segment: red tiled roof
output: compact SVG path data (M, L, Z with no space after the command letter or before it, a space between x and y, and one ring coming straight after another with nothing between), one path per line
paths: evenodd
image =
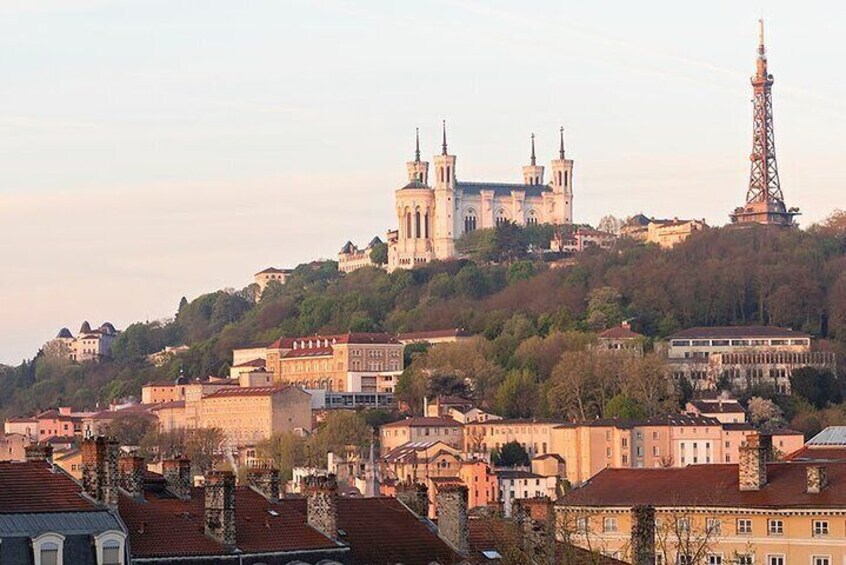
M0 462L0 513L78 512L100 510L93 503L83 497L81 486L68 476L59 470L53 470L47 462Z
M276 393L288 388L297 388L286 385L272 385L270 386L242 387L234 388L227 388L215 391L205 396L205 399L251 396L268 396Z
M829 485L819 494L806 493L806 464L798 462L777 462L767 464L768 483L759 491L740 491L738 485L738 465L724 464L693 465L682 468L629 469L617 468L604 469L582 486L571 490L561 501L568 506L597 506L628 507L645 504L660 506L739 507L748 508L793 508L810 507L817 508L846 507L846 462L833 462L826 465Z
M331 347L308 348L304 349L293 349L287 352L282 356L285 358L315 357L322 356L331 356L333 353L333 348Z
M260 359L255 359L233 366L236 367L266 367L266 360L258 358Z
M803 461L809 461L813 460L820 461L846 461L846 447L822 447L806 445L783 458L786 460Z
M598 338L611 339L635 339L643 336L642 335L633 331L628 327L622 326L614 326L616 327L609 328L598 334Z
M383 428L406 427L461 427L462 424L449 418L431 417L413 417L382 425Z

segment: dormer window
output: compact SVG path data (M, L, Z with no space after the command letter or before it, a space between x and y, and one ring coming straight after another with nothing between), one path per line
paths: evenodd
M125 565L124 557L125 539L125 534L114 530L101 533L94 538L96 548L98 565Z
M63 565L63 547L65 539L63 535L56 533L45 533L32 539L33 555L35 565Z

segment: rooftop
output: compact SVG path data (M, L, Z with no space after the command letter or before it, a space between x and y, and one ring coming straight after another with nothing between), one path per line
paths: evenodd
M102 510L82 495L82 487L64 472L53 468L48 462L0 462L0 514L21 513L64 512L92 512Z
M682 468L643 468L639 469L613 468L604 469L582 486L572 490L560 501L566 506L592 506L625 507L646 504L662 507L677 506L764 508L846 508L846 462L827 464L828 486L817 494L806 493L806 463L792 462L767 463L768 482L760 491L739 491L737 464L692 465Z
M407 427L459 427L463 424L449 418L433 417L412 417L383 425L382 428Z
M727 326L705 327L695 327L682 330L668 337L669 340L678 339L693 339L752 338L809 338L809 334L794 331L788 328L784 328L772 326L749 325L751 326Z
M287 389L293 389L308 395L308 393L296 387L282 385L274 385L270 386L242 387L221 389L204 396L204 399L210 399L253 396L269 396Z
M463 329L454 328L452 329L445 329L398 333L396 336L399 341L410 341L431 339L455 337L468 337L473 335Z
M815 436L806 442L806 445L813 446L842 446L846 447L846 426L829 426L824 429Z
M689 403L697 410L704 413L734 413L743 414L746 412L737 400L724 400L719 402L713 401L693 400Z
M349 332L344 334L338 334L318 335L295 337L281 337L266 347L269 349L293 349L296 342L328 342L329 346L336 344L397 344L399 343L393 335L386 333L375 333Z
M633 331L627 326L614 326L616 327L609 328L598 334L598 338L603 339L634 339L642 337L642 334Z

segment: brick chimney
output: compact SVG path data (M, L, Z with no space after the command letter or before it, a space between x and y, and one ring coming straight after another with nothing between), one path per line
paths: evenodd
M547 563L551 565L555 564L555 543L552 526L555 519L554 515L553 502L550 498L545 496L528 499L514 499L512 507L512 517L518 526L522 535L522 543L524 551L530 558L532 563Z
M631 559L632 565L655 565L656 561L656 548L655 511L653 506L636 506L631 509Z
M236 546L235 511L235 477L233 473L228 471L213 471L207 476L204 489L205 495L205 533L224 545L227 550L233 550Z
M744 491L756 491L761 489L767 482L767 472L766 465L768 457L767 438L771 447L771 437L762 437L757 433L747 434L746 444L739 448L739 462L738 466L739 480L739 490Z
M25 446L25 456L27 462L35 462L44 461L52 464L52 457L53 449L51 445L39 443L36 443Z
M118 502L118 486L119 482L118 467L119 443L114 438L101 436L95 438L84 440L81 445L81 449L83 472L83 488L88 495L101 503L111 507L116 507Z
M248 484L264 496L270 500L278 500L280 496L280 476L278 470L271 468L250 469L247 479Z
M333 540L338 538L337 509L337 482L334 474L320 476L312 475L303 478L301 486L307 498L307 521L309 525Z
M467 506L468 508L468 488L463 485L446 485L438 489L436 501L438 520L438 535L459 552L465 555L469 550Z
M396 498L414 513L420 517L428 517L429 504L428 489L426 485L420 484L409 481L396 484Z
M807 480L806 484L808 493L817 494L824 490L828 483L827 480L826 466L811 465L806 467L806 476Z
M185 458L178 458L176 459L167 459L162 461L162 473L167 483L167 487L174 495L183 500L188 500L191 496L192 479L191 474L191 465L189 460Z
M121 456L118 463L120 480L119 481L120 487L129 494L134 497L139 497L143 495L144 477L146 466L144 457L133 455Z

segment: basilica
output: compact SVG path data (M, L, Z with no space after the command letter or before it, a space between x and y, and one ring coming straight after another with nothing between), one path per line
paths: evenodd
M551 161L552 182L546 183L544 179L545 167L537 164L533 134L530 163L522 168L523 183L474 182L457 180L456 155L449 154L444 126L441 154L434 156L434 181L430 185L428 161L421 161L418 135L414 160L407 163L408 183L396 192L397 230L388 233L388 270L405 269L435 260L443 260L456 257L455 242L465 233L479 229L490 228L506 222L513 222L519 225L572 223L573 177L573 161L565 157L562 127L560 134L560 145L558 158Z

